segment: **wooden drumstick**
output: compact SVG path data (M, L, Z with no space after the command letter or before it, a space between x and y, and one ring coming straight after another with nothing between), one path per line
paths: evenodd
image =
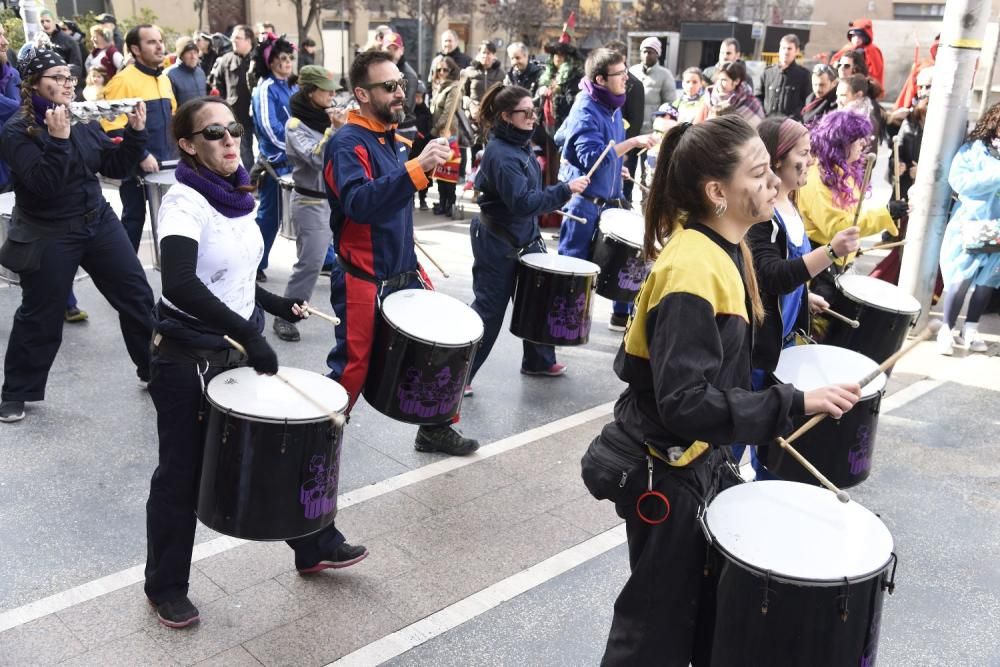
M608 144L604 150L599 156L597 160L586 175L588 179L592 177L609 151L615 146L615 140L609 140Z
M860 322L854 319L849 318L829 308L825 308L822 312L824 314L839 320L847 324L852 328L856 329L860 327Z
M895 136L893 142L894 172L893 177L895 200L901 200L901 186L899 169L900 165L899 158L899 151L902 137L901 133Z
M866 162L863 179L860 190L860 195L855 210L852 226L857 226L862 206L865 200L865 193L869 185L876 158L875 153L868 153L866 156Z
M920 343L935 335L943 324L936 320L929 323L920 334L883 362L874 370L859 380L859 385L863 387L875 380L879 375L895 365L899 359L908 353ZM827 417L827 413L821 413L813 416L793 433L785 438L786 443L792 443Z
M338 317L329 315L311 306L307 306L303 309L307 312L320 318L328 321L334 325L338 325L342 322Z
M414 246L421 251L425 256L445 278L450 278L450 276L418 240L414 238Z
M587 224L588 222L585 218L568 213L557 209L554 213L555 213L563 217L568 218L582 224Z
M887 243L877 244L865 250L859 249L857 252L857 256L861 256L865 253L875 250L888 249L902 246L906 244L906 239Z
M836 486L787 441L779 436L776 440L781 447L786 451L824 486L835 494L838 500L843 503L850 502L850 495L845 491Z
M340 414L335 411L331 411L316 399L307 393L278 371L273 375L278 379L319 410L327 414L327 416L332 423L342 429L346 422L345 418ZM243 355L247 356L247 352L244 346L234 339L226 335L224 338L226 342Z
M631 181L632 182L639 186L640 190L647 195L651 189L649 187L636 180L630 176L624 176L625 180Z

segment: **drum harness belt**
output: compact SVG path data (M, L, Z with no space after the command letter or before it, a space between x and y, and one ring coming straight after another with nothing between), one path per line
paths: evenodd
M507 256L510 258L522 256L533 245L542 238L540 233L537 234L524 245L519 244L516 237L510 231L487 214L481 212L479 216L480 224L490 232L510 245L514 252Z
M602 209L607 208L618 208L629 209L632 207L625 201L627 200L621 198L609 199L598 197L588 197L581 195L576 195L583 199L592 203Z
M320 199L324 201L327 201L327 194L324 192L315 191L295 184L292 189L297 193L305 197Z
M417 270L403 272L382 280L352 264L338 254L336 259L338 264L345 273L375 285L378 289L379 295L384 289L396 290L404 288L414 278L418 279L423 285L423 279Z

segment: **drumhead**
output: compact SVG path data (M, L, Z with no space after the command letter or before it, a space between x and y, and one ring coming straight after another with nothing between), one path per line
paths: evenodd
M520 256L520 261L527 266L546 272L559 274L588 276L597 274L601 271L597 265L589 261L573 257L555 254L543 253L532 253Z
M755 569L792 579L834 583L849 579L866 578L885 567L893 550L893 541L888 529L876 515L855 501L841 503L832 492L820 487L795 482L770 480L738 485L721 492L708 507L705 519L709 531L720 548L735 559Z
M320 374L306 370L281 366L278 371L299 389L316 400L326 410L321 410L276 376L258 375L251 367L242 367L223 372L211 380L206 391L208 400L218 408L253 420L266 421L312 422L326 419L330 412L342 413L347 408L348 398L346 390L337 382Z
M484 330L481 318L474 310L457 299L436 291L417 289L408 289L395 292L382 300L382 314L388 322L398 329L419 340L446 346L464 346L478 341L483 335Z
M808 391L832 384L849 383L857 382L862 378L878 368L878 364L867 356L845 348L826 345L800 345L786 348L781 351L774 375L780 382L793 384L800 391ZM887 380L885 373L880 373L875 380L862 387L862 397L868 397L884 390Z
M600 222L601 231L606 235L612 236L636 248L642 248L645 236L645 222L643 216L637 213L624 209L612 208L602 212Z
M176 184L177 183L175 170L169 169L143 175L143 180L150 183L170 185Z
M12 213L15 203L15 192L8 192L6 193L0 194L0 215L10 217Z
M919 313L921 304L914 297L897 286L885 281L869 276L857 274L844 274L837 277L837 283L842 291L856 301L868 304L879 309L899 313Z

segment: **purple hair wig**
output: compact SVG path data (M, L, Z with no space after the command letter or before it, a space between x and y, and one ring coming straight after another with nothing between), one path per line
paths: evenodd
M851 144L858 140L870 137L872 133L872 121L865 116L854 111L840 110L826 114L811 130L812 151L817 160L822 183L831 190L834 204L842 208L846 208L857 203L859 195L856 191L862 183L865 165L865 159L860 159L848 165L847 159Z

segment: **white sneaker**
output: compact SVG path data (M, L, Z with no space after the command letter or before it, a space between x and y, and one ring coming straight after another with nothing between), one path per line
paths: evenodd
M988 344L982 339L977 337L972 340L969 345L970 352L983 353L988 352Z
M978 323L973 324L966 324L963 331L963 336L966 342L967 340L970 352L984 353L988 350L988 346L986 342L978 336Z
M938 353L945 356L952 356L954 352L954 344L955 342L953 332L946 326L942 326L937 335L936 341L936 345Z

